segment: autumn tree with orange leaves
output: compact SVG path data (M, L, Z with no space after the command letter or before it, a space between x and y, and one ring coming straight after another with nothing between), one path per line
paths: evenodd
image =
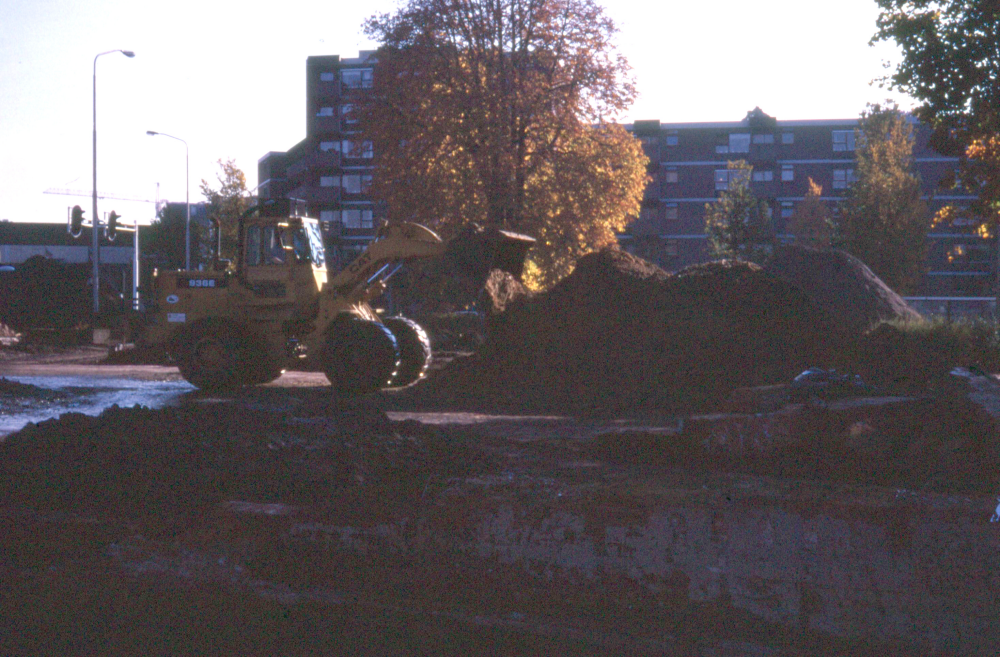
M394 13L374 16L365 23L365 33L378 42L373 89L354 109L365 139L374 143L376 171L370 191L388 218L418 221L439 230L446 239L469 222L533 235L539 241L530 253L526 278L535 288L547 287L571 271L579 255L616 244L616 237L638 213L647 174L647 159L638 140L615 122L637 95L627 62L612 43L618 28L592 0L412 0Z
M792 214L786 223L786 231L795 236L796 243L806 246L823 249L830 248L834 230L832 215L830 209L822 199L823 188L810 177L808 181L808 189L802 202L796 205Z

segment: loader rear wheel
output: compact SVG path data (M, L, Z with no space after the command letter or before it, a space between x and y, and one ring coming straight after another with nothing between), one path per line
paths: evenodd
M322 360L324 373L338 395L366 395L390 384L399 363L399 351L395 337L387 327L379 323L354 317L337 320L328 331Z
M268 353L264 342L252 334L238 329L235 325L222 322L205 322L189 328L178 340L175 353L181 375L198 388L208 390L224 390L268 382L280 376L283 370Z
M425 375L431 362L432 352L430 341L426 331L414 321L404 317L397 316L384 319L384 323L392 332L396 339L400 354L400 364L392 383L392 387L403 387L413 384Z

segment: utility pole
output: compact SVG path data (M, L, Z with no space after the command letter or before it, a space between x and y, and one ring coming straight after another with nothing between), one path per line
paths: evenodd
M99 314L100 308L99 283L100 274L99 269L100 258L99 253L99 240L98 229L100 224L99 220L97 200L97 130L96 107L96 81L97 61L100 56L116 52L120 52L130 59L135 56L134 52L121 49L101 52L95 56L93 66L93 132L92 151L93 155L92 200L92 288L93 312L95 317Z

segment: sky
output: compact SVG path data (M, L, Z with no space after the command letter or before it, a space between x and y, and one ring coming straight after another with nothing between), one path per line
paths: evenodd
M356 57L359 51L378 47L363 35L362 24L370 15L396 10L396 0L360 2L287 0L262 6L221 0L177 0L158 9L132 0L6 0L0 6L0 220L65 222L69 206L80 204L90 219L95 97L97 136L97 188L102 195L121 197L99 201L100 214L115 210L128 223L146 224L154 215L154 200L201 202L200 181L205 179L217 187L218 161L231 159L245 172L249 189L257 185L257 161L269 151L286 151L305 137L305 62L312 54ZM868 47L878 13L874 0L756 0L679 1L616 0L602 5L619 26L618 49L630 62L640 95L623 120L658 119L664 122L738 121L756 106L780 120L857 117L867 104L892 98L904 109L912 106L910 99L870 84L899 59L893 43ZM135 51L132 59L116 51L96 58L96 95L94 91L95 56L118 49ZM50 193L46 190L76 190L79 196ZM147 136L148 129L186 141L160 136Z

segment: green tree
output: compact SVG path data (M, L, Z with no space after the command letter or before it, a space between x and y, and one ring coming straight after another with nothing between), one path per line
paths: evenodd
M961 157L960 185L978 195L978 200L969 208L979 220L982 234L988 234L990 225L1000 220L1000 68L1000 4L995 0L876 0L880 10L872 43L893 40L903 55L894 72L880 80L885 86L905 92L921 103L915 110L916 117L933 128L931 145L941 153ZM956 210L949 208L941 216L946 217Z
M183 269L185 264L185 245L186 235L185 231L186 215L182 206L163 203L157 210L156 218L148 227L140 228L140 245L144 260L154 267L168 270ZM199 226L192 224L192 260L198 252L193 246L199 243ZM149 280L145 275L142 280Z
M706 204L706 228L712 255L719 258L733 258L760 263L770 256L777 239L772 220L772 212L766 200L758 198L750 188L753 167L743 160L727 162L727 187L715 202Z
M912 293L918 288L925 265L927 250L926 237L932 220L921 198L921 182L913 172L913 142L912 127L906 116L892 103L884 107L870 104L862 114L856 136L854 181L850 186L840 208L837 229L839 245L863 261L894 290L903 293Z
M247 189L245 175L232 159L224 161L220 159L218 163L220 170L217 174L218 188L213 187L203 178L200 184L201 192L209 203L209 219L221 227L222 236L221 245L221 257L235 260L238 243L238 220L241 214L253 205L253 198Z
M545 287L567 273L581 254L615 244L616 236L637 213L647 177L647 161L639 141L613 122L634 100L635 90L627 61L612 46L617 27L592 0L410 0L394 14L373 16L365 24L365 34L382 44L377 52L372 93L359 100L356 110L364 138L374 145L376 171L371 192L391 218L416 220L435 227L447 237L469 222L531 234L539 240L531 255L531 284Z

